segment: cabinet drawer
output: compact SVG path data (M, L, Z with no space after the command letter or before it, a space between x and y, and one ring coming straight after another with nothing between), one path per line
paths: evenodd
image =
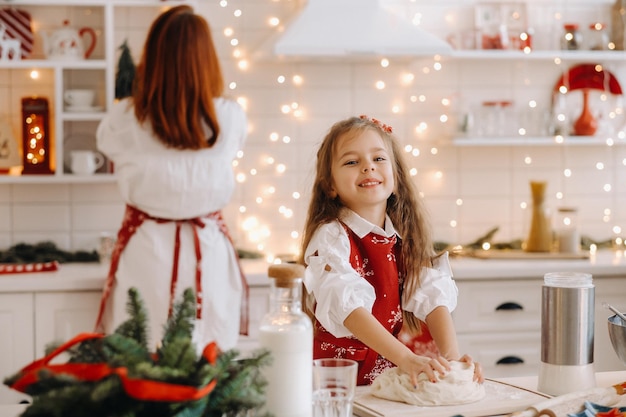
M541 336L540 332L480 334L458 336L461 354L468 354L482 366L485 377L490 378L510 377L536 375L538 374L540 362L540 354Z
M522 281L486 281L456 282L459 289L458 305L452 315L458 334L492 331L501 332L509 332L513 330L526 331L539 331L541 326L541 296L542 280L524 280Z

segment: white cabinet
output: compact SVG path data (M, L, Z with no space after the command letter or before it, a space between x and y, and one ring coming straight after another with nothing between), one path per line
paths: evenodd
M270 286L250 286L249 291L249 315L250 319L249 326L249 336L240 336L240 337L236 348L243 354L244 354L260 347L259 342L259 328L260 322L264 316L269 310L269 298Z
M469 354L481 364L487 377L504 377L537 375L541 361L541 304L543 277L534 279L482 280L456 280L459 291L458 305L453 315L461 352ZM626 309L626 277L610 277L594 276L595 296L594 364L596 371L613 371L623 369L623 365L614 352L608 336L607 318L613 314L602 305L604 301L624 310Z
M152 21L168 4L158 0L45 0L0 0L0 7L15 7L26 11L31 15L35 46L30 58L18 61L0 60L0 98L0 115L6 115L21 148L21 98L34 95L47 98L49 103L51 138L50 160L54 175L0 175L0 182L18 183L26 182L114 182L113 175L107 174L107 164L97 172L102 175L86 176L72 175L68 169L68 151L75 149L95 149L95 131L99 122L115 99L115 77L120 46L125 39L142 41ZM96 46L94 51L86 60L47 60L43 48L43 33L49 33L62 27L64 20L68 20L71 27L77 29L88 26L96 31ZM69 111L64 104L63 95L67 89L93 89L96 93L93 111ZM171 5L194 4L196 0L179 0ZM142 43L133 45L132 53L138 57Z
M458 305L453 315L461 352L468 354L480 362L487 377L537 375L540 360L541 328L541 280L462 280L456 282L459 289Z
M68 291L66 292L33 292L0 294L0 333L2 337L0 344L0 375L3 379L13 374L36 359L44 355L46 345L52 342L65 342L79 333L93 331L100 300L100 291ZM28 397L3 385L0 389L0 404L14 404Z
M43 356L46 346L53 342L66 342L81 332L93 332L100 303L101 291L85 291L83 292L48 292L35 294L35 307L34 328L36 337L35 342L35 353L37 358Z
M1 380L13 374L34 359L34 343L33 304L33 295L29 293L15 293L13 294L0 294L0 333L1 337L0 348L0 376ZM17 403L26 396L8 388L3 383L0 388L0 404L7 403Z

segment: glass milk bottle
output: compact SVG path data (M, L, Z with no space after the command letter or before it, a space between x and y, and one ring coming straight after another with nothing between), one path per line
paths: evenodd
M577 212L577 208L565 207L560 207L557 211L555 229L557 240L558 251L561 253L570 253L575 254L580 252L580 234L578 229Z
M313 333L311 319L302 311L301 304L302 278L304 274L304 266L295 264L279 264L269 266L268 274L272 281L269 311L261 321L259 338L261 347L268 349L272 355L272 363L262 370L268 382L266 390L266 411L277 417L312 417L312 373L313 351Z

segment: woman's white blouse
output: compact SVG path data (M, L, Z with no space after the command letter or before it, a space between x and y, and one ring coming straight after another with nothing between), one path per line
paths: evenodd
M194 218L223 208L230 202L235 186L232 162L238 152L243 146L247 133L247 120L243 109L234 101L218 97L214 103L221 131L219 139L213 147L197 150L184 150L168 148L154 137L149 123L139 124L130 105L129 100L123 100L114 104L97 130L97 148L114 162L116 176L122 196L126 202L156 217L175 219Z
M308 293L313 296L317 304L315 312L316 318L334 337L345 337L353 335L343 324L347 316L358 307L362 307L371 312L375 298L374 288L353 269L349 261L350 245L348 235L339 220L319 226L313 236L305 252L305 261L307 265L305 272L304 283ZM420 275L420 287L402 309L410 311L423 321L437 306L446 306L450 312L456 307L458 290L453 280L447 252L434 261L434 268L422 268ZM340 219L360 238L372 232L388 237L397 234L390 219L386 218L384 230L362 218L352 211L346 209L341 212Z

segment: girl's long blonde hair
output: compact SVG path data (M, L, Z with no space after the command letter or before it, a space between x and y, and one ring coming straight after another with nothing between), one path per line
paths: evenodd
M355 136L368 129L376 131L381 137L392 157L395 182L395 191L387 200L387 212L401 238L401 253L398 269L404 272L404 280L402 290L402 301L407 302L419 286L419 274L422 266L431 266L434 253L432 238L425 208L420 198L416 187L410 177L408 167L403 157L400 147L389 126L383 125L377 120L364 117L351 117L334 124L323 140L317 153L316 172L302 240L300 263L305 264L303 257L313 235L321 225L337 220L340 210L343 206L339 199L331 197L333 155L340 139L348 135ZM405 323L411 331L419 331L420 327L419 321L412 313L404 311L403 318Z

